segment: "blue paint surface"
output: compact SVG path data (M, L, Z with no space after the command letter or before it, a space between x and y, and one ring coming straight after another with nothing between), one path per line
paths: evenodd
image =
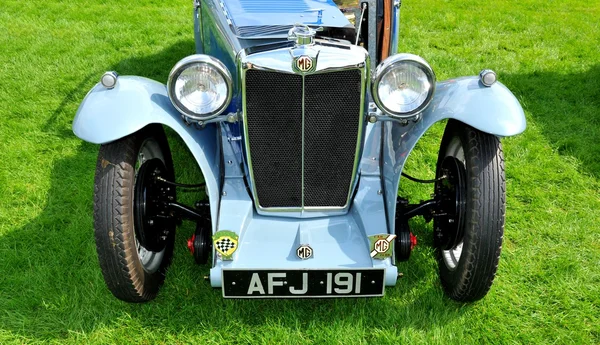
M300 13L310 9L310 7L306 1L290 0L279 0L275 1L265 0L238 0L239 3L243 11L247 13ZM228 1L225 3L232 3L232 1ZM326 4L326 1L322 2Z
M264 27L276 28L278 34L285 31L285 27L290 27L296 23L300 23L308 25L315 25L327 27L353 27L350 23L332 0L224 0L223 2L229 18L233 22L234 30L238 33L244 33L248 35L267 35L274 32L268 30L265 32ZM256 32L249 28L257 28Z

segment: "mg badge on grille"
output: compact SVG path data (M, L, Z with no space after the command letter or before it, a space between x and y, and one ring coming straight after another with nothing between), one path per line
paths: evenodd
M295 65L298 70L302 72L307 72L312 70L314 66L313 59L307 55L303 55L296 59Z
M304 260L309 258L312 257L313 252L312 248L308 245L301 245L297 250L297 255L299 258Z

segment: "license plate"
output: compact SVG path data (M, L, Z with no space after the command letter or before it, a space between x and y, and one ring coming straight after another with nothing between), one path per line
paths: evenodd
M228 298L326 298L349 297L369 297L384 296L384 269L298 270L258 270L248 269L244 270L234 269L222 269L223 297Z

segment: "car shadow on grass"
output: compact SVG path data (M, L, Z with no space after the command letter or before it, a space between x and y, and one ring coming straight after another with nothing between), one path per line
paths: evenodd
M551 71L542 71L529 74L504 74L500 76L500 80L507 85L520 100L525 110L530 114L543 135L548 139L554 149L561 155L574 157L581 163L579 170L600 180L600 124L600 65L596 65L579 73L559 73Z
M174 261L163 288L156 300L145 304L128 304L114 298L104 284L95 250L92 213L93 177L98 146L82 142L75 154L55 161L52 170L46 204L34 220L23 227L1 237L0 282L6 292L3 297L4 312L0 317L0 330L28 339L53 340L76 337L87 337L97 332L122 332L159 329L165 334L176 335L186 332L193 334L220 333L224 340L235 339L236 329L259 330L256 326L277 325L291 334L302 334L304 330L336 327L399 332L405 328L425 329L459 319L470 307L452 302L444 296L437 278L437 268L427 241L414 252L410 262L399 266L404 275L395 287L388 288L386 297L370 299L254 300L223 300L219 289L213 289L203 278L208 272L209 266L196 266L184 243L194 230L193 224L185 223L178 230ZM193 41L182 41L152 56L127 59L110 68L122 74L143 76L164 82L170 69L180 58L193 52ZM94 82L91 74L66 95L47 123L46 130L64 138L74 139L68 129L72 120L65 115L65 109L74 109ZM202 178L199 170L184 143L172 133L169 137L179 182L193 182ZM414 231L425 239L431 231L422 223L417 222ZM183 202L190 203L205 196L201 193L182 195Z

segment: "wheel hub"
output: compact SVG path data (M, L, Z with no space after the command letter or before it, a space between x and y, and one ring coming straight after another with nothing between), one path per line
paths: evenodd
M136 178L134 200L134 213L135 217L134 224L136 238L142 247L149 251L158 252L165 248L167 238L169 234L170 224L174 221L171 213L167 207L167 202L175 200L175 190L159 181L157 177L163 177L167 175L167 170L163 162L157 158L145 161L139 168Z
M212 252L212 246L210 226L210 222L198 222L194 235L188 240L187 245L197 264L202 265L207 263L209 254Z
M435 245L445 250L449 250L460 244L464 235L465 209L466 202L465 198L466 194L466 171L463 163L459 159L449 156L444 158L441 167L442 172L447 178L436 183L436 198L438 202L438 209L436 216L435 239Z

